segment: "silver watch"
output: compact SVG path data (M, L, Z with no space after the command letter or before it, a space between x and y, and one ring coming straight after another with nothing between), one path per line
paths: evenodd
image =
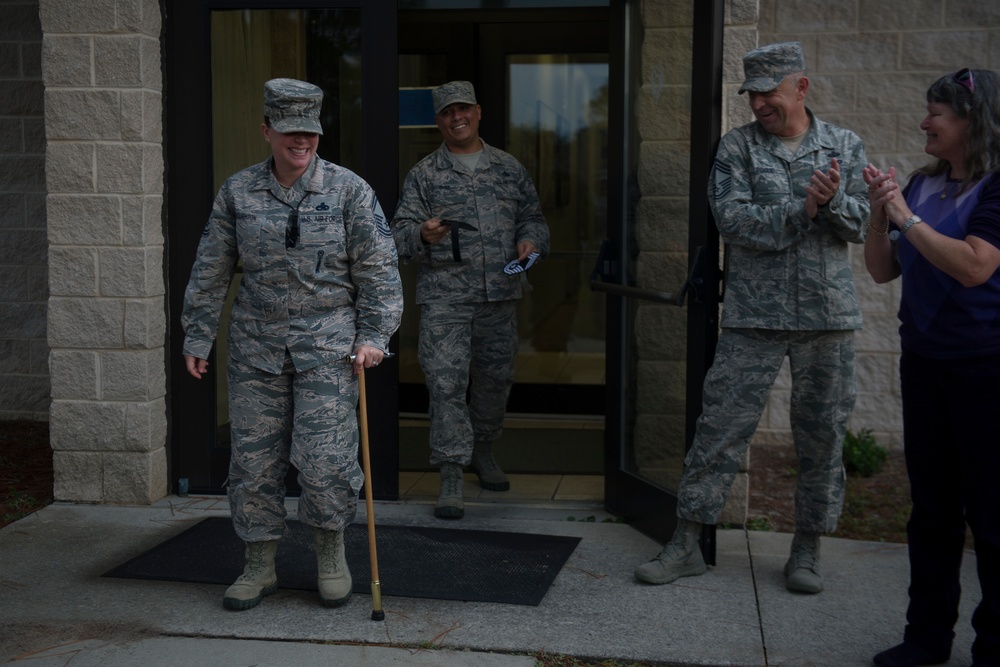
M910 229L910 228L919 223L923 222L921 218L914 214L909 217L902 226L901 229L902 234L905 236Z

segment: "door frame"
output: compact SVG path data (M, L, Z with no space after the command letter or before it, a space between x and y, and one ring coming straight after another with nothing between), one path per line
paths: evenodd
M211 145L211 109L209 15L212 9L272 9L273 0L166 0L165 140L167 169L166 236L169 322L171 334L167 363L171 480L189 477L191 492L220 493L225 474L223 463L213 452L215 441L214 365L202 382L187 376L181 362L182 334L179 320L184 289L213 197L210 156L203 147ZM360 174L379 192L384 211L394 210L399 189L398 135L384 129L398 126L398 48L386 49L385 44L398 44L398 12L396 0L300 0L294 4L301 9L361 9L363 33L381 38L363 40L363 98L367 106L361 127L364 161ZM628 287L627 222L629 218L629 183L637 172L637 141L631 115L639 88L640 4L626 0L610 0L609 41L610 88L609 141L609 235L617 250L608 279L621 287ZM675 528L676 497L623 469L625 389L633 379L626 376L626 296L609 294L607 312L605 440L605 506L643 531L664 541ZM700 248L706 258L718 257L718 235L707 206L707 178L721 129L722 33L724 0L694 0L692 107L703 111L692 116L689 252L693 259ZM688 304L688 356L686 448L690 446L701 405L702 382L713 355L717 336L720 272L717 261L704 261ZM390 358L382 371L368 378L374 497L381 499L398 498L398 362ZM540 21L561 19L564 9L525 10ZM705 537L706 558L714 559L714 528ZM427 18L446 10L413 10Z

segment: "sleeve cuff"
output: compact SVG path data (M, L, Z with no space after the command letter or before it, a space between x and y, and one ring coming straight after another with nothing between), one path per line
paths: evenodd
M202 359L208 359L212 348L212 342L190 338L186 338L183 345L183 354L193 356Z

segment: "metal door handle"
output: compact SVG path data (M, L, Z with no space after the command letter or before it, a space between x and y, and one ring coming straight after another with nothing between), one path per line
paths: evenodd
M611 244L610 240L604 240L597 262L591 273L589 285L592 290L621 296L637 298L680 307L684 305L687 294L692 291L694 299L700 300L703 281L701 272L705 247L699 246L697 250L687 279L676 294L612 283L604 282L603 276L612 273L614 261L611 255Z

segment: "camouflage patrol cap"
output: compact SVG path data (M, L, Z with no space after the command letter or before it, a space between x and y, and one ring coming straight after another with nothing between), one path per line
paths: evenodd
M741 95L744 91L764 92L776 89L785 76L805 70L804 58L800 42L794 41L768 45L747 52L743 57L745 80L738 91Z
M279 133L304 132L323 134L323 130L319 120L323 91L315 85L302 81L286 78L278 78L267 81L264 85L264 116L269 119L271 127Z
M435 114L440 113L447 106L454 103L462 103L474 105L478 104L475 95L473 85L467 81L452 81L436 88L432 92L434 110Z

